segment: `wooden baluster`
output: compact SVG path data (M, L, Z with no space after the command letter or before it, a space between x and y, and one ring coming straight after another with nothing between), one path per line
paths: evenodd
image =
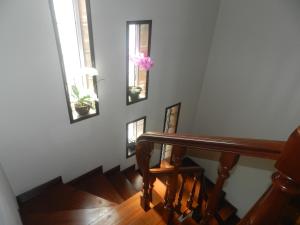
M193 214L193 219L198 222L201 220L202 216L202 207L205 200L207 200L206 186L205 182L204 169L200 172L199 179L200 187L199 189L197 203L197 207L194 209Z
M217 210L219 204L220 198L224 183L225 183L226 179L228 179L230 175L230 171L236 164L238 162L239 156L238 154L227 152L229 153L222 153L219 161L220 165L218 171L218 177L215 185L214 188L211 199L208 200L208 203L204 218L203 219L200 223L200 225L206 225L208 224L210 220L215 214Z
M261 198L252 208L240 222L239 225L272 225L277 224L284 211L284 209L289 202L290 199L296 196L300 196L300 166L299 162L300 156L300 128L298 127L289 138L285 146L281 156L277 162L275 166L279 172L274 173L272 177L272 185Z
M179 214L181 213L182 199L184 191L185 182L186 182L187 175L183 174L181 174L182 180L182 181L178 197L177 202L177 204L175 206L175 211Z
M202 203L203 205L204 200L207 200L206 185L205 179L206 179L204 175L204 170L202 170L200 176L199 183L200 181L200 187L197 201L198 205L197 207L200 212L201 212L202 208Z
M138 143L136 147L136 157L139 168L143 175L143 187L141 197L141 207L146 211L150 209L150 205L151 197L149 191L150 180L149 167L150 160L153 147L153 143L149 143L143 142L142 143Z
M192 206L193 204L195 191L198 180L198 177L194 175L193 180L193 184L192 189L190 193L189 198L187 202L187 208L191 210L194 208Z
M150 176L149 179L149 199L151 203L153 199L152 197L152 194L155 180L156 180L155 176Z
M180 167L182 160L186 153L186 147L183 147L174 145L172 148L171 163L174 167L178 169Z
M167 188L165 198L165 208L167 211L167 223L170 224L172 223L173 215L174 215L174 211L173 202L174 204L177 188L178 174L173 174L168 177L166 185Z
M172 221L174 213L174 203L176 195L177 190L178 178L178 172L175 172L174 174L168 177L167 184L167 189L165 197L165 207L167 210L167 215L168 213L167 220L168 224L172 223ZM186 152L186 148L185 147L177 146L173 146L172 150L171 163L174 167L175 171L177 171L181 164L183 158Z

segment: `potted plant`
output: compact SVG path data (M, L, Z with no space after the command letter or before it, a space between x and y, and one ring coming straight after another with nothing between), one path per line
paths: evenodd
M136 101L139 99L139 94L141 93L142 89L141 87L135 86L129 86L128 89L128 93L130 97L131 101L135 102Z
M93 96L91 94L85 93L80 93L80 92L76 85L73 85L72 88L72 95L74 99L74 106L76 111L79 115L83 116L88 114L91 108L94 108L94 103L97 99Z

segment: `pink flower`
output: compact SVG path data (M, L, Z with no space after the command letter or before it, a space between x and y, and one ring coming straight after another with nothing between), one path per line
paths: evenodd
M145 54L141 53L139 55L135 56L131 56L130 59L135 65L139 66L140 69L148 71L149 70L153 67L154 63L152 59L149 57L143 55Z

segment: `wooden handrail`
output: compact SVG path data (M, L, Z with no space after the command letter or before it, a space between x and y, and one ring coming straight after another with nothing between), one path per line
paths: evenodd
M286 142L282 141L263 140L239 138L203 136L196 136L169 134L154 132L149 132L142 135L138 138L136 148L136 156L138 164L143 174L143 180L144 184L141 199L141 206L146 210L150 208L151 193L154 173L168 173L167 188L165 199L165 208L169 210L169 215L172 215L174 208L173 204L175 199L177 188L177 178L181 168L181 161L188 148L220 152L218 175L213 191L201 218L200 225L208 225L212 219L216 218L216 214L220 200L221 192L225 181L229 178L231 169L237 164L240 156L251 156L276 160L275 168L278 170L272 175L272 184L265 193L240 222L239 225L272 225L277 223L284 209L292 197L300 196L300 166L299 162L300 154L300 126L291 134ZM155 143L172 145L171 168L150 169L149 165L152 151ZM182 206L180 202L175 207Z
M235 153L240 155L257 157L261 158L265 158L277 160L280 156L286 142L282 141L265 140L253 139L237 138L227 137L203 136L180 135L176 134L169 134L158 132L148 132L143 134L138 138L137 143L148 142L163 144L167 144L187 147L191 148L211 151L222 152L228 152Z

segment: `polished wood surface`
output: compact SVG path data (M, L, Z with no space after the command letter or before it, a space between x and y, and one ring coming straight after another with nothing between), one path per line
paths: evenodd
M76 188L80 190L83 190L87 192L115 203L122 203L125 199L121 197L121 196L113 185L107 178L107 177L102 174L98 173L95 173L91 176L85 177L72 182L69 184Z
M110 181L121 196L125 201L127 199L134 195L137 191L133 186L121 172L118 172L108 176L109 181Z
M21 205L39 195L49 188L54 187L60 184L62 184L62 178L63 177L59 176L45 183L34 188L30 190L25 192L26 193L21 194L16 197L17 199L18 204Z
M139 205L141 192L138 192L126 200L118 204L102 199L95 195L103 196L102 190L106 195L109 190L114 194L119 193L110 182L107 176L111 176L115 173L120 173L118 166L105 175L100 173L101 171L96 169L66 184L59 183L55 187L51 186L38 196L33 199L29 200L26 204L21 207L22 217L24 225L72 225L113 224L117 225L137 224L167 224L166 218L167 212L163 207L155 207L161 205L165 196L166 190L166 185L158 179L153 180L152 202L147 213ZM133 166L121 172L135 188L142 188L142 181L140 173ZM190 195L189 195L192 185L192 177L188 177L185 183L185 189L182 195L182 203L186 202ZM196 224L194 220L190 218L181 223L176 220L178 216L173 218L172 224ZM190 159L182 159L182 165L197 167ZM231 209L220 209L219 212L224 213L225 218L230 217ZM197 183L195 199L198 193L199 183ZM186 204L182 204L182 209L186 208ZM236 225L236 223L229 223L225 225ZM213 185L208 192L212 192ZM182 181L178 178L178 184ZM153 215L153 209L157 215ZM123 188L123 185L117 188ZM210 225L218 225L213 223ZM178 196L178 191L175 196ZM107 187L107 181L109 184Z
M90 209L85 209L69 210L53 212L30 214L23 216L23 223L26 225L59 225L57 224L64 225L86 225L91 224L98 220L102 216L110 212L111 208L104 209L102 208L92 208Z
M133 223L136 219L145 214L144 210L139 206L140 197L140 193L137 193L132 197L127 200L116 207L111 211L99 219L94 225L102 225L106 224L113 225L129 224Z
M277 162L275 166L278 170L285 174L292 180L298 184L300 184L299 162L300 156L300 127L298 127L291 135L288 140L286 144L283 152L280 158Z
M36 213L51 212L68 210L81 209L99 208L104 207L111 207L115 205L115 203L110 202L104 199L83 191L74 188L69 185L61 184L48 190L31 200L23 204L21 209L21 213Z
M135 169L135 166L131 167L130 167L123 171L123 173L131 183L133 186L137 191L141 191L142 189L143 183L143 179L139 171Z
M254 139L237 138L225 137L201 136L184 135L172 134L168 134L157 132L148 132L138 137L138 143L148 142L155 143L184 146L201 150L205 150L223 152L229 152L236 153L242 155L273 159L278 159L284 147L285 142L283 141L262 140Z

